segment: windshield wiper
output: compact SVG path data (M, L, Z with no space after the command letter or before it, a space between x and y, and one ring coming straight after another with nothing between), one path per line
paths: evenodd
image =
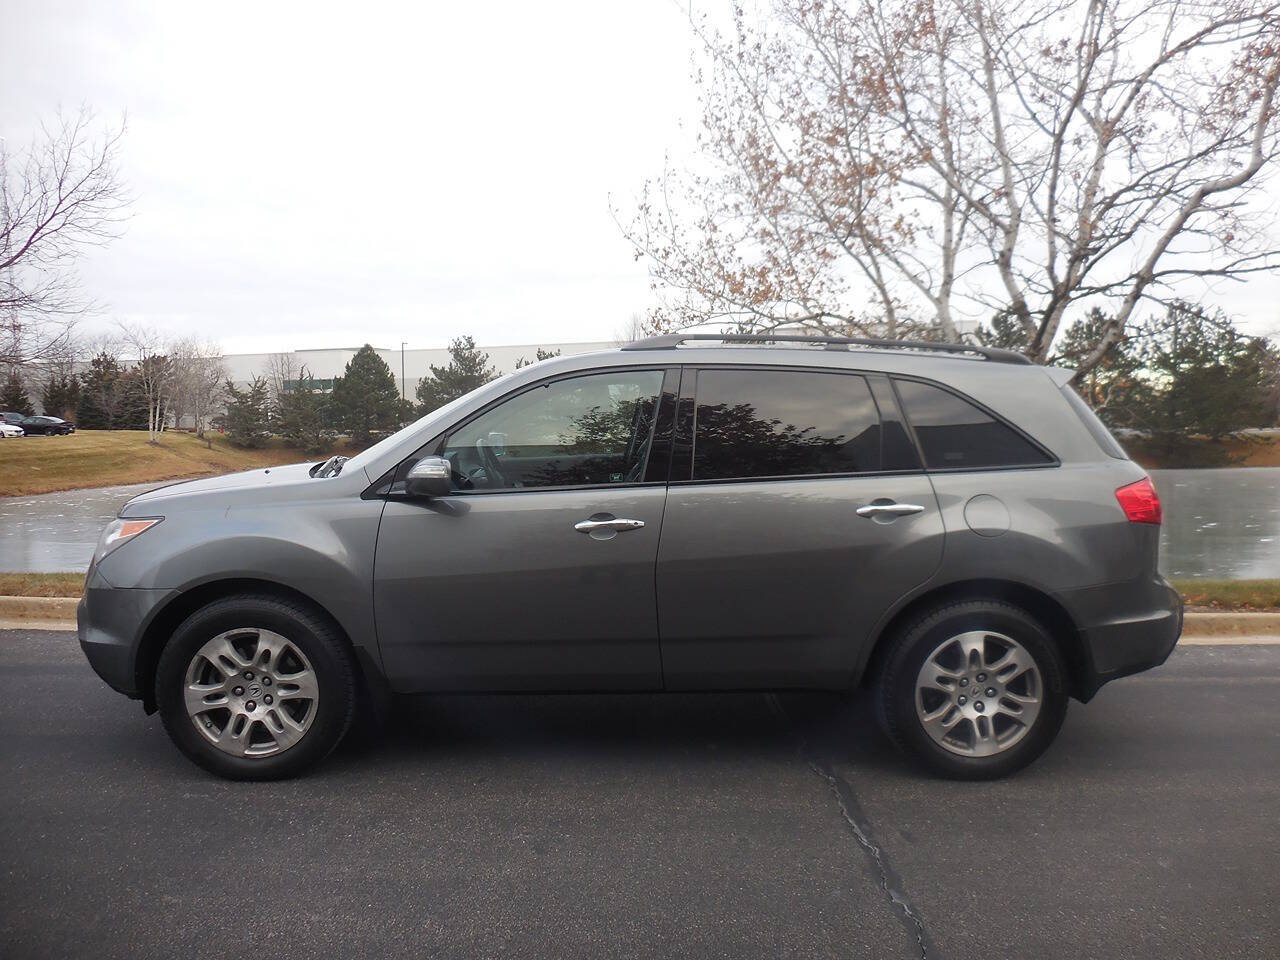
M320 466L313 474L314 477L323 478L340 474L344 464L349 458L345 456L334 455L325 461Z

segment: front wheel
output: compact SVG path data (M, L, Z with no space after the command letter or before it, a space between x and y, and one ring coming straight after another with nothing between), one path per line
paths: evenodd
M940 606L914 622L898 638L881 672L877 696L878 712L885 731L900 749L935 773L955 779L995 779L1015 772L1035 760L1056 737L1065 716L1068 698L1065 667L1053 638L1028 612L1002 601L975 600Z
M162 652L156 674L156 701L167 732L182 752L195 763L219 776L241 780L271 780L293 776L322 759L338 744L350 725L356 700L353 662L344 641L329 620L303 604L267 596L244 595L217 600L187 617Z

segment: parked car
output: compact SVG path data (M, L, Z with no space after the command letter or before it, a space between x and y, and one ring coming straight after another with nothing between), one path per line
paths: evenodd
M847 339L701 337L663 336L602 353L552 359L491 382L355 456L174 484L131 499L100 537L79 608L79 640L93 668L114 688L157 711L177 747L202 767L229 778L266 779L297 774L329 753L345 734L358 702L382 703L389 694L435 691L680 691L868 688L885 731L900 748L939 775L975 779L1007 775L1037 758L1055 738L1071 697L1087 702L1106 681L1162 664L1181 633L1182 604L1156 567L1161 509L1155 488L1068 385L1069 373L996 349Z
M24 432L23 428L7 421L0 420L0 438L11 438L24 436Z
M22 421L27 419L27 415L16 412L0 412L0 422L16 425L21 425Z
M69 435L75 431L75 425L60 418L48 416L35 416L22 419L21 425L28 435Z

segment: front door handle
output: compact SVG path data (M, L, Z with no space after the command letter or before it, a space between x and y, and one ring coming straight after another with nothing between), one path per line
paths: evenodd
M610 519L590 519L578 522L574 525L574 529L585 534L591 534L597 531L627 531L645 527L644 521L621 518L612 518Z
M858 516L866 518L874 518L878 516L902 516L923 513L925 509L922 505L888 502L877 502L859 507L855 510Z

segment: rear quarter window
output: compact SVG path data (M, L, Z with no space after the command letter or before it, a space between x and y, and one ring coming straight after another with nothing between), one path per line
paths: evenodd
M941 387L921 382L894 378L894 382L905 414L914 430L928 469L986 469L1045 465L1055 462L1046 452L1011 426L995 418L973 403Z
M1061 387L1061 391L1076 414L1103 451L1112 458L1124 460L1130 459L1124 449L1083 399L1068 383Z

